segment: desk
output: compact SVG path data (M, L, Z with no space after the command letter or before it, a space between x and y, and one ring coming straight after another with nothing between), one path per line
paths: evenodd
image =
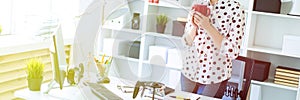
M44 94L40 92L37 92L29 91L28 88L16 91L14 94L17 97L25 99L36 100L63 100L61 99L68 100L99 100L99 98L95 95L92 92L89 87L90 86L81 85L65 87L61 90L57 88L58 89L53 89L48 93L50 94ZM104 86L125 100L132 100L132 93L124 93L116 87L118 86L116 85L121 85L134 86L135 82L129 81L124 79L120 79L115 77L110 77L111 81L110 84L104 84ZM191 100L195 100L200 97L201 99L202 100L222 100L209 97L199 95L185 92L181 91L174 91L176 92L169 94L183 97L190 97ZM47 89L47 84L43 84L42 87L42 91L46 89ZM175 99L167 96L165 98L166 100ZM140 93L135 100L141 100L140 95Z

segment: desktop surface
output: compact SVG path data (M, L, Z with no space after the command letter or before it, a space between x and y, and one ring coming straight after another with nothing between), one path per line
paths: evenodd
M81 85L74 86L70 86L64 87L61 91L59 88L51 90L48 94L44 94L41 92L35 92L31 91L30 92L28 88L21 90L19 90L14 93L15 96L20 98L34 100L42 100L40 99L47 100L100 100L99 96L95 95L91 90L90 86L85 84L81 84ZM134 86L135 82L122 79L115 77L110 77L111 81L109 84L102 84L102 86L103 86L124 100L133 100L132 96L132 92L128 93L123 92L117 87L120 86ZM181 98L188 98L192 100L197 100L200 96L200 100L220 100L222 99L211 98L213 97L208 97L191 93L189 93L181 91L176 91L173 93L171 93L164 97L165 100L175 100L179 98L173 98L170 96L175 96ZM140 93L135 100L145 100L145 98L141 98ZM42 91L47 88L47 84L43 84L42 87ZM148 99L151 100L151 98Z

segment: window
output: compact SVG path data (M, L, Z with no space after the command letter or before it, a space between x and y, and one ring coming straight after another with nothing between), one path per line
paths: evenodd
M11 24L12 18L11 20L12 11L11 6L12 8L12 0L1 0L0 3L0 26L2 30L0 34L0 35L12 33L10 32L11 28Z
M0 3L0 26L1 24L3 30L0 34L1 35L7 34L11 34L37 36L46 36L53 32L54 29L59 23L64 24L68 23L70 24L74 23L74 18L77 13L78 7L77 9L78 5L77 0L1 0Z

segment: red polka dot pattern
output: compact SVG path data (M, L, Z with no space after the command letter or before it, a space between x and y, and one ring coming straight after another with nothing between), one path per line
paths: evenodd
M214 37L211 37L202 27L198 28L197 33L193 42L192 46L185 45L185 51L183 57L183 64L182 73L188 78L193 81L198 82L202 84L218 83L231 77L232 65L231 61L237 57L239 53L240 48L244 33L245 21L245 17L244 10L241 8L239 3L232 0L218 0L218 4L210 5L209 0L195 0L197 4L202 4L206 5L210 8L211 12L210 16L207 16L210 18L210 22L220 34L224 37L222 41L222 47L217 47L214 43ZM191 23L191 18L188 14L188 23L186 24L185 31L186 34L189 33L194 26Z

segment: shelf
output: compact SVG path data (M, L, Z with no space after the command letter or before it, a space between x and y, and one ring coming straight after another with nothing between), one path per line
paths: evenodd
M261 15L270 16L274 17L278 17L287 18L300 20L300 17L298 16L287 15L281 14L270 13L266 12L252 11L252 14Z
M186 10L190 10L191 8L192 7L184 6L183 6L175 2L177 1L174 0L173 2L169 2L160 0L158 4L154 3L151 3L147 2L146 4L150 5L151 6L165 7L170 8L182 9L182 8Z
M169 64L164 65L154 64L155 63L150 63L150 61L146 60L142 62L145 64L148 64L161 67L166 67L168 69L179 71L181 71L181 68L174 67L167 65Z
M171 34L165 33L164 34L153 32L146 32L145 35L155 36L158 37L162 37L172 39L180 40L182 37L176 36L172 36Z
M120 31L132 33L140 34L143 32L140 30L136 30L128 28L120 28L112 26L107 25L103 25L103 27L101 28L115 30Z
M118 55L120 56L114 56L114 58L121 59L122 60L126 60L135 62L139 62L139 59L135 58L128 57L123 55Z
M252 80L251 79L251 84L254 84L252 83L257 84L267 86L279 88L285 89L293 91L297 91L297 88L293 87L286 86L278 84L273 83L273 80L271 79L266 80L268 81L263 82Z
M300 58L300 56L299 55L295 55L282 53L282 50L280 49L267 47L259 46L251 46L247 48L248 51L252 51L265 53L277 55L284 56L292 57L296 58Z

